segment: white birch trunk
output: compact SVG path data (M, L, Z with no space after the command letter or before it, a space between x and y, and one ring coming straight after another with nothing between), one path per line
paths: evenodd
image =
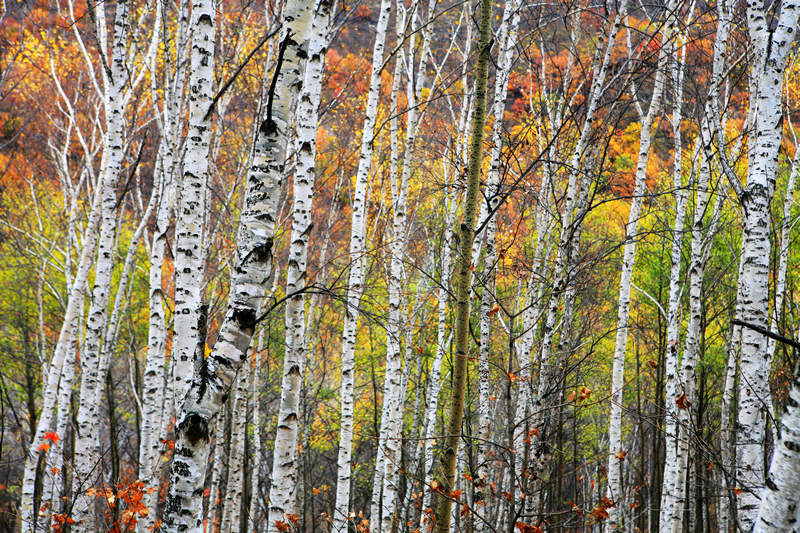
M162 279L167 236L174 189L171 184L164 181L169 178L162 167L162 181L159 204L151 247L149 277L149 322L147 355L142 381L142 424L139 451L139 479L145 483L146 492L143 499L150 512L141 522L140 531L147 531L148 526L153 526L157 517L157 505L159 478L159 452L163 436L160 432L162 424L161 418L164 407L164 390L166 382L166 352L167 332Z
M747 183L740 197L744 213L744 229L742 239L742 269L737 303L741 304L741 319L748 323L768 328L770 243L769 236L770 204L773 196L782 131L782 110L783 74L786 64L786 57L798 25L798 3L792 2L782 3L774 30L767 27L767 10L757 2L747 2L748 29L754 52L750 90L753 122L753 130L749 140ZM746 531L752 529L760 504L760 498L764 488L764 443L767 412L764 404L770 394L767 376L769 359L766 339L759 333L745 327L741 333L741 349L736 453L737 457L737 484L741 491L737 498L738 525Z
M779 533L798 530L800 515L800 368L796 368L792 387L783 413L780 420L780 438L776 445L762 496L762 501L754 528L754 533ZM793 353L798 354L800 350L796 345Z
M479 393L477 437L478 463L476 471L479 479L487 479L487 466L486 466L490 427L490 383L491 377L489 363L490 357L491 323L492 310L495 303L494 293L495 264L498 258L495 239L496 229L496 211L500 202L499 189L502 160L502 131L511 63L516 45L516 37L521 13L515 0L511 0L505 4L500 30L501 51L498 55L494 96L492 107L493 122L492 129L490 166L487 178L486 192L479 220L478 228L485 224L484 236L485 240L484 271L476 276L476 280L480 280L483 286L480 309L479 366ZM485 531L485 520L474 520L476 533ZM473 264L477 265L477 259L473 253Z
M94 496L86 492L98 483L100 469L99 440L98 436L99 404L96 400L106 381L101 362L104 335L108 320L107 313L115 255L115 238L118 207L116 187L121 175L125 155L124 138L124 89L127 78L125 61L128 27L128 1L117 3L114 25L114 42L108 76L104 76L106 126L101 183L102 207L94 281L86 325L85 349L81 358L81 399L77 416L77 432L75 442L75 456L73 490L74 494L73 518L80 527L90 531L95 527Z
M283 16L284 24L280 38L282 54L275 80L275 91L271 94L259 128L247 181L244 205L240 220L228 308L213 350L203 362L186 398L176 430L175 456L172 467L170 488L163 522L165 532L189 531L198 533L202 531L202 496L210 449L210 432L232 381L246 354L258 319L257 312L266 290L264 285L272 274L272 243L286 155L286 149L291 130L290 118L292 102L301 89L305 53L300 51L312 19L312 4L307 0L295 0L284 5Z
M449 206L446 217L444 241L442 245L439 288L437 296L437 346L435 356L430 370L427 397L427 405L425 414L422 458L423 462L424 482L421 490L423 494L419 528L423 532L430 529L431 522L430 517L424 510L432 508L432 494L430 486L434 474L433 469L434 460L433 447L435 443L436 421L441 385L441 369L443 359L452 338L447 332L447 304L450 292L451 262L453 231L457 204L454 190L449 195ZM455 182L451 187L455 189Z
M247 436L247 401L249 368L243 364L236 380L235 391L232 406L232 417L230 447L228 458L228 475L223 508L222 533L232 533L240 531L241 509L243 504L244 486L245 442Z
M285 320L286 336L283 377L273 460L272 484L270 490L269 522L267 531L278 532L278 523L291 523L290 515L298 515L296 497L298 448L297 441L300 396L305 364L305 306L306 270L308 238L312 227L312 211L315 180L314 162L316 154L316 136L324 61L330 24L330 2L321 0L317 6L307 43L308 58L296 113L296 157L294 181L294 200L287 272L286 293L288 297Z
M215 430L215 439L213 459L209 493L209 499L205 514L205 518L208 522L207 532L216 533L219 529L217 519L221 499L220 496L220 489L223 483L222 477L224 468L226 462L225 446L225 442L227 438L226 430L226 419L229 419L229 409L223 414L220 419Z
M384 438L384 450L385 456L382 488L381 531L390 531L394 528L401 439L402 435L403 389L403 358L401 349L402 327L402 309L405 303L402 286L404 275L403 263L407 252L406 230L407 222L407 200L411 169L414 163L417 130L419 114L417 110L418 92L414 63L415 33L418 27L415 4L408 15L412 18L412 28L406 57L408 68L407 101L405 150L402 170L398 172L396 162L391 172L392 208L393 216L389 246L390 264L387 285L389 309L387 324L387 348L382 417L387 417ZM396 160L399 149L394 128L392 159Z
M685 52L681 51L681 56L672 69L675 95L672 125L674 145L673 184L675 195L675 216L672 228L672 239L670 280L668 293L665 365L665 460L660 508L660 530L666 532L672 530L676 516L683 516L677 509L682 509L685 492L678 489L679 481L677 454L682 429L678 422L678 408L673 399L678 397L679 369L680 316L681 312L680 299L683 285L680 277L688 190L692 183L692 177L684 187L683 180L681 117Z
M216 6L212 0L192 0L190 29L192 37L190 47L189 80L189 120L179 193L179 204L176 217L174 262L175 270L175 294L172 348L174 389L175 413L180 412L180 403L184 400L194 373L194 358L198 345L206 341L199 337L202 329L203 279L203 242L206 189L208 178L211 139L212 133L211 107L214 96L215 41L216 37Z
M363 293L365 240L367 209L367 192L374 148L374 134L380 90L386 32L391 8L391 0L381 0L372 57L372 68L361 141L361 147L352 204L349 256L352 263L348 277L346 306L342 336L341 423L338 451L336 497L332 529L333 533L346 533L348 528L351 478L351 464L354 417L354 381L355 349L360 301Z
M248 530L254 533L258 531L257 526L261 508L260 501L260 481L262 448L261 437L261 420L260 397L261 384L259 371L262 364L262 355L261 351L264 344L264 328L260 332L255 351L255 359L252 370L251 383L251 393L253 424L253 450L251 474L251 498L248 516Z
M399 356L393 356L394 344L391 338L390 327L387 322L386 338L387 346L383 396L380 425L377 437L377 445L370 508L370 530L378 530L381 526L383 486L387 457L387 444L388 428L390 421L390 409L392 405L391 395L393 391L390 385L390 375L399 373L399 368L395 371L392 366ZM394 201L399 162L398 120L400 83L402 76L403 51L402 47L398 52L394 67L393 84L391 89L390 126L390 167L389 171L392 182L392 200ZM398 35L405 24L406 12L402 5L397 3Z
M61 328L56 346L46 375L43 393L42 407L37 424L36 433L33 437L25 463L20 510L21 533L27 533L34 530L38 513L34 508L34 494L37 466L45 432L52 431L58 396L58 389L64 365L68 355L70 343L77 342L76 322L82 314L85 289L98 239L97 230L100 220L101 187L97 187L95 193L86 228L78 267L72 282Z
M647 114L642 118L634 186L628 220L625 229L625 240L621 270L618 302L617 325L612 368L611 397L611 408L609 418L609 447L607 496L618 505L609 509L609 518L606 523L607 528L624 527L620 520L620 511L623 496L622 483L622 459L618 458L619 452L623 451L622 424L624 369L628 333L631 287L636 251L638 227L646 186L646 173L652 139L652 124L659 114L665 83L665 47L661 47L653 92ZM664 32L665 43L670 41L675 21L670 13ZM676 4L671 2L672 8Z
M785 193L783 209L783 217L781 225L780 247L778 253L779 262L775 286L775 301L772 314L771 313L769 330L774 331L780 322L786 294L787 270L790 247L790 237L792 226L792 207L795 199L797 177L800 172L800 151L796 148L795 156L791 163L791 167ZM771 368L771 362L774 355L777 343L771 337L768 341L768 353L769 357L767 368Z
M55 430L59 440L51 444L51 448L47 455L47 461L45 474L46 478L41 501L51 503L47 514L60 512L63 507L62 496L64 496L64 446L70 422L71 402L75 372L78 334L81 325L83 312L83 299L80 299L78 312L68 340L67 351L60 377L57 403L58 407ZM48 519L45 515L44 519L46 524Z

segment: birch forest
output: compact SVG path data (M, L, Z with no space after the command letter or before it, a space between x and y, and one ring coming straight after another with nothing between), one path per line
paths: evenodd
M533 533L555 532L800 533L800 39L799 0L0 0L0 532Z

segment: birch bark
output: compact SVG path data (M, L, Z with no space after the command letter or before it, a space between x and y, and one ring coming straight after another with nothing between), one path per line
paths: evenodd
M672 67L674 91L674 108L671 122L673 133L674 156L673 163L673 185L675 193L675 215L672 228L671 264L667 311L667 332L665 362L665 451L666 457L664 465L663 486L660 507L660 530L667 532L675 523L674 519L683 505L684 491L678 491L679 478L677 454L682 429L678 423L678 408L672 399L677 397L678 384L680 331L679 327L681 311L680 300L683 284L681 279L682 253L688 193L692 177L684 187L682 155L683 149L681 127L684 66L685 52L681 51L679 60Z
M391 0L381 0L373 49L371 74L361 139L361 147L352 204L349 255L352 264L347 281L347 298L342 336L341 421L337 467L336 501L334 509L332 531L336 533L346 533L350 512L351 463L354 419L354 383L355 349L360 302L363 291L366 243L367 194L374 147L374 132L376 123L378 100L380 93L386 32L391 8Z
M278 523L290 523L289 515L298 515L296 505L297 463L297 439L300 395L305 363L305 303L307 248L309 235L312 228L312 210L315 179L314 162L316 154L316 137L325 53L327 49L331 6L329 0L321 0L317 5L306 47L308 56L296 113L296 158L294 178L294 200L286 288L288 299L285 318L286 338L283 378L273 461L272 483L270 491L270 499L268 532L279 532Z
M612 372L611 395L611 409L609 419L609 452L607 497L616 502L618 506L610 508L606 529L624 527L620 520L620 501L623 496L622 485L622 460L619 452L623 451L622 430L622 417L625 355L627 342L631 287L636 250L638 227L646 186L646 174L652 140L652 126L660 111L662 94L665 86L665 46L661 46L653 92L647 114L642 118L634 186L628 220L625 229L625 240L621 270L618 303L617 324ZM669 15L664 28L664 43L670 42L675 21L672 15L675 5L674 0L667 11Z
M176 217L175 238L175 305L173 322L172 355L174 367L173 380L174 396L177 403L174 408L176 413L180 411L180 403L184 400L194 373L194 355L199 343L204 343L205 339L200 339L203 278L203 242L206 189L209 167L210 145L212 133L211 108L214 92L215 47L216 35L216 6L212 0L192 0L191 19L190 23L191 35L189 74L189 127L183 161L183 170L179 190L179 204Z
M745 214L742 241L742 266L737 304L741 304L741 320L759 326L768 328L768 310L770 245L769 232L770 205L774 192L778 156L782 134L782 111L783 77L787 55L797 29L800 6L794 2L782 3L774 29L769 28L767 9L757 2L747 2L748 31L754 51L750 89L753 123L748 149L747 183L739 198ZM764 406L770 392L767 379L769 358L766 340L763 335L746 328L741 333L739 400L737 411L737 483L742 492L737 496L738 525L746 531L752 530L764 488L764 442L767 413Z
M262 448L261 439L261 409L260 404L261 376L259 371L262 364L262 348L264 344L264 332L263 327L260 332L255 352L255 359L252 370L251 385L251 395L253 419L253 448L254 453L252 459L250 501L248 516L248 526L250 531L254 532L258 531L257 527L260 511L261 493L260 493L261 459Z
M402 328L402 309L406 303L402 288L407 247L407 201L410 178L416 155L416 141L419 122L418 101L421 88L419 77L425 61L424 53L419 68L415 64L416 33L420 28L418 6L416 2L402 18L411 17L411 32L408 38L408 49L405 56L408 80L406 91L407 102L405 143L402 170L398 170L399 145L396 126L392 130L392 159L394 163L391 170L392 214L391 239L389 244L390 264L387 282L389 309L387 324L387 351L382 418L386 418L384 441L385 456L382 488L381 531L390 531L394 528L401 439L403 406L405 393L403 381L403 358L401 348ZM398 43L403 38L398 25ZM398 3L398 13L402 9ZM427 36L429 29L423 31Z
M228 455L228 475L223 504L223 515L221 531L225 533L231 533L240 531L241 509L243 504L244 484L245 443L247 426L247 410L248 378L249 370L245 364L240 369L240 374L236 380L235 391L232 406L232 416L230 445L230 451Z
M94 487L98 480L100 455L97 426L99 404L95 400L105 382L105 376L101 374L102 339L106 326L112 272L115 260L115 238L118 207L116 187L121 175L125 156L124 137L124 90L127 79L126 50L128 35L128 1L117 3L114 25L114 41L108 74L104 75L104 108L106 119L101 190L102 200L100 230L94 280L86 325L85 349L81 358L81 397L77 418L73 491L77 488L73 510L73 519L85 529L93 530L95 526L94 505L95 497L86 491Z
M239 226L228 308L212 353L202 362L189 390L176 429L176 443L171 473L171 481L163 523L166 532L189 531L202 532L202 493L210 449L210 431L236 372L243 362L258 319L257 310L265 294L265 284L272 274L272 243L277 215L276 211L281 189L287 145L291 129L290 117L292 103L302 87L305 53L302 49L311 20L313 7L308 0L289 1L283 8L283 26L280 38L281 53L275 75L275 83L259 127L247 180L244 205Z
M766 481L761 503L753 531L757 533L776 533L798 530L800 502L800 368L796 368L793 382L780 423L780 438L775 449ZM795 356L800 352L800 345L794 345Z
M780 245L778 255L779 261L775 287L775 300L773 311L770 316L770 330L775 331L776 326L780 324L786 293L787 271L790 247L791 230L793 225L792 216L792 208L795 202L797 176L800 172L800 152L795 148L795 156L791 162L784 200L781 227ZM771 362L774 355L777 343L771 337L768 341L768 353L769 357L767 368L771 368Z
M427 531L430 518L424 510L431 508L432 496L430 486L434 473L432 469L434 461L433 448L436 429L436 421L439 399L442 361L452 338L447 332L447 302L450 294L451 258L451 249L454 230L455 212L457 204L454 191L449 195L449 207L446 215L444 240L442 245L439 288L437 294L437 345L433 363L430 370L427 397L428 403L425 412L423 447L422 455L424 482L422 488L422 510L419 527L420 531Z
M516 37L520 19L520 12L517 0L509 0L505 5L500 30L500 48L495 76L496 81L492 106L493 123L492 130L490 166L487 178L486 192L478 227L485 225L484 235L485 243L484 270L478 274L483 287L480 306L479 371L478 439L477 474L479 479L487 479L487 470L486 466L490 425L490 385L491 381L490 366L491 317L493 313L495 266L499 256L496 247L496 211L500 202L499 189L502 160L502 129L512 60L516 45ZM485 529L485 521L480 519L475 521L475 532L482 533ZM473 265L478 263L473 253Z

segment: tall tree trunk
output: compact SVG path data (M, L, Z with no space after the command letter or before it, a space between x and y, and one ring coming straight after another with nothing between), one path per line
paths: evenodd
M277 430L273 460L273 469L271 482L268 532L280 532L278 523L291 523L292 515L298 515L296 502L299 402L306 358L305 321L305 303L307 248L309 235L312 228L313 196L315 181L314 163L316 154L316 137L325 53L327 48L331 6L328 0L318 2L307 43L308 57L296 112L296 159L294 181L294 200L287 272L286 291L288 298L285 317L286 343Z
M361 146L352 203L349 254L351 264L347 285L347 297L342 335L341 410L337 473L336 496L332 529L333 533L346 533L350 516L351 465L354 417L354 385L355 349L360 303L363 289L366 243L367 195L374 148L374 135L381 84L386 33L391 9L391 0L381 0L373 49L371 74L361 139Z
M684 493L679 488L680 483L677 458L680 439L685 437L682 433L683 429L679 424L679 411L674 399L678 397L677 391L679 387L679 353L682 281L680 277L681 273L684 230L688 197L688 190L692 185L694 163L699 147L699 140L690 164L692 169L688 182L683 185L682 140L681 123L682 113L685 48L680 49L680 57L672 67L675 98L672 120L674 146L673 175L673 185L675 193L675 214L671 234L672 239L670 276L668 294L665 361L665 440L666 444L659 517L660 531L668 532L681 527Z
M470 156L467 172L467 187L462 218L459 228L459 241L455 267L456 313L455 323L452 397L448 411L448 419L441 466L438 476L441 489L436 515L436 528L439 533L448 533L452 500L450 494L456 476L456 458L461 436L469 343L469 327L471 276L471 255L479 193L488 82L488 66L490 57L492 5L491 0L481 0L481 7L478 51L479 55L475 78L475 95L470 146Z
M240 374L237 379L232 404L232 411L230 449L228 456L228 475L226 487L224 493L222 525L221 529L222 533L231 533L240 531L240 525L241 509L243 504L244 488L245 447L247 424L247 401L249 368L244 364L240 369Z
M255 360L253 364L251 382L251 393L253 424L253 453L251 471L250 505L248 515L248 530L254 533L258 531L257 527L261 506L260 481L262 448L261 437L261 412L260 403L261 377L260 370L262 363L262 350L264 346L264 331L262 327L255 350Z
M782 112L783 74L790 45L797 30L800 5L792 2L782 4L774 30L767 26L769 18L766 8L754 1L747 4L748 32L754 48L751 81L751 112L754 122L749 144L747 180L746 186L739 196L744 212L744 227L742 239L742 266L737 303L741 304L741 320L764 328L768 327L770 242L769 235L770 205L773 198L778 157L781 142L783 117ZM737 484L740 489L737 499L738 526L746 531L751 530L755 521L764 487L764 444L767 412L764 404L770 393L768 382L769 362L766 339L759 332L746 328L741 331L740 375L737 414Z
M491 381L490 364L491 318L496 311L494 292L495 264L499 258L496 246L496 213L500 200L499 190L502 161L502 129L512 60L517 43L516 37L520 18L517 0L510 0L505 4L500 31L500 39L501 47L499 51L492 111L493 116L490 166L487 179L486 193L479 220L485 220L485 251L483 272L478 274L482 287L480 311L479 364L479 377L478 384L479 392L477 442L477 477L482 480L487 478L487 456L490 434L490 385ZM475 522L475 529L477 533L485 531L485 521L478 518ZM473 264L477 264L477 259L473 253ZM478 227L484 226L480 222Z
M210 449L210 432L232 381L246 354L258 319L257 311L266 291L264 285L272 274L272 244L286 156L286 149L291 131L291 105L301 88L306 53L301 49L312 18L312 3L308 0L288 1L284 8L283 17L284 23L280 38L281 53L274 86L259 127L246 184L245 197L238 234L228 307L212 352L199 366L183 407L176 429L176 442L168 497L163 523L166 532L190 531L199 533L202 529L201 502Z
M393 355L394 343L390 344L391 340L389 331L387 326L387 349L382 407L381 412L380 425L377 437L377 444L371 501L370 506L370 530L377 530L381 526L383 483L386 468L387 454L386 440L388 436L388 428L391 418L389 409L393 405L391 396L393 389L388 377L400 371L392 368L397 360ZM398 121L399 111L399 99L403 51L400 48L395 64L391 92L390 117L390 168L389 173L395 181L399 163ZM405 27L406 10L398 10L398 17L402 17L397 25L399 37L400 29Z
M175 302L172 347L175 411L179 412L190 385L190 379L194 374L194 355L199 343L204 343L205 339L200 339L203 278L203 244L206 189L208 178L213 109L216 27L216 5L210 0L192 0L189 78L189 128L183 162L183 171L179 191L179 204L176 217L174 262L175 268Z
M78 408L73 490L74 494L73 518L84 530L91 531L95 529L95 497L87 492L98 483L100 470L100 458L98 425L100 404L95 400L101 393L100 388L104 386L105 378L101 365L103 338L108 319L107 310L115 260L116 228L118 208L116 188L121 175L125 156L124 135L124 89L127 79L126 56L128 25L128 1L117 3L114 25L114 41L108 75L104 76L106 126L101 183L102 199L100 231L95 269L94 281L86 325L85 349L81 358L81 400ZM106 23L99 16L98 25Z
M766 482L758 515L753 531L757 533L776 533L798 530L800 502L800 363L794 374L794 381L780 421L780 438L775 449ZM795 357L800 353L800 345L795 341L794 348Z
M646 186L647 168L652 140L652 129L654 122L660 111L662 94L665 86L666 46L661 46L653 92L647 114L642 117L639 146L634 185L628 220L625 229L625 239L620 278L615 346L613 358L611 390L611 408L609 418L609 451L607 497L616 502L616 506L609 509L609 518L606 524L607 528L621 528L620 511L624 495L621 477L624 457L622 434L622 420L625 354L627 346L631 288L638 236L638 227ZM676 21L672 12L677 5L671 1L664 30L664 42L670 42Z

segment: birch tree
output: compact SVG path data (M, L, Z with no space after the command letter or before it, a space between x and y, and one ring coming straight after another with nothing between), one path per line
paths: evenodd
M799 6L793 2L783 3L776 15L776 26L770 30L768 10L754 1L747 4L747 27L753 50L750 80L750 113L753 118L753 128L748 145L747 184L737 190L745 214L742 241L742 268L737 299L741 320L764 328L768 327L769 261L770 252L769 227L769 208L773 196L782 129L782 110L783 74L790 45L798 24ZM741 492L737 497L738 525L745 530L752 530L765 481L763 445L767 414L763 403L770 393L767 380L769 356L764 335L746 327L741 334L741 349L736 452L737 462L736 479Z
M279 525L291 522L291 517L297 515L295 492L297 481L297 439L301 385L305 371L305 303L307 248L309 234L312 228L312 213L315 178L316 135L325 53L327 48L331 5L327 0L321 0L317 5L310 31L307 35L307 60L296 112L296 131L294 183L294 198L289 255L287 269L286 344L277 431L273 456L273 469L271 481L268 532L280 532Z
M171 482L163 521L166 531L202 531L202 491L210 449L210 433L231 382L242 363L250 343L258 317L256 313L266 290L264 285L272 274L272 250L278 199L281 190L287 146L291 130L290 118L292 102L302 87L305 61L301 51L312 17L312 6L308 1L299 0L285 4L283 11L284 24L279 38L283 53L274 74L274 85L260 123L247 178L244 205L239 227L229 303L217 340L211 353L200 365L188 393L176 428L175 451L171 472Z
M654 88L646 114L638 107L641 123L638 153L631 204L627 223L625 227L625 240L620 278L616 334L611 383L611 409L609 423L609 450L607 495L612 501L620 502L623 496L621 477L622 463L624 457L622 435L622 420L625 354L627 343L631 293L631 287L638 235L639 220L646 187L646 174L651 148L654 121L660 112L662 95L665 85L665 70L666 46L662 45L658 60L658 69L655 75ZM672 13L676 6L676 2L671 2L668 7L663 37L665 44L671 41L675 22ZM620 503L609 512L608 527L623 527L619 515Z
M189 128L184 155L175 230L175 301L173 346L172 357L174 361L173 383L175 401L179 403L183 400L190 386L189 377L194 375L195 355L198 345L206 341L199 336L204 326L199 322L205 318L201 314L203 278L203 223L212 131L212 104L214 97L214 81L216 26L216 5L209 0L192 0L191 19L189 25L191 29L191 38L189 60L189 94L188 98L189 116ZM175 412L179 412L181 405L175 405Z
M798 505L800 505L800 373L795 370L794 379L785 408L780 420L780 438L774 451L757 517L753 531L757 533L767 533L796 530L798 523ZM787 344L791 344L796 355L800 349L800 343L783 339ZM769 338L775 342L776 335Z
M339 445L337 463L336 499L333 515L332 532L346 533L350 512L351 465L353 433L355 350L360 303L363 290L366 244L367 195L374 148L374 136L380 92L386 34L391 8L391 0L381 0L375 32L370 79L361 138L361 146L352 203L349 254L352 263L347 280L347 296L342 335L341 405Z

